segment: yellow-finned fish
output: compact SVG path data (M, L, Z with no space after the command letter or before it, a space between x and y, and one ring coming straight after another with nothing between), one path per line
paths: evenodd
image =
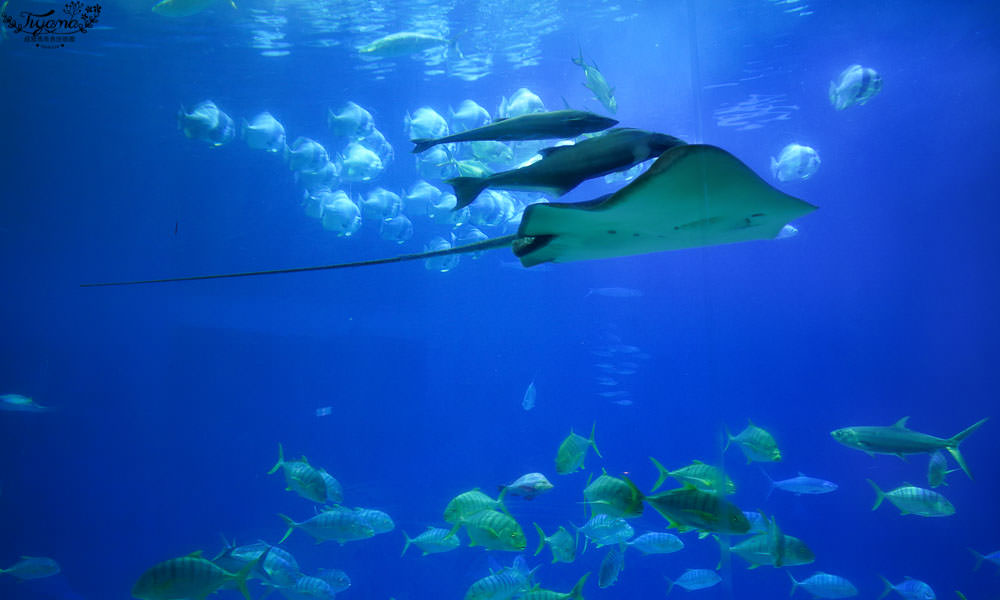
M264 552L255 560L249 563L236 573L231 573L219 567L212 562L202 557L200 550L189 555L164 561L147 570L139 579L132 590L132 595L141 600L172 600L180 598L192 598L203 599L227 584L234 583L247 600L251 600L246 584L248 575L262 560L269 552Z
M596 421L592 427L590 438L585 438L572 432L560 444L555 461L558 474L567 474L575 472L583 468L586 455L589 448L593 448L598 457L602 457L596 445L594 437L596 428Z
M215 0L162 0L152 7L152 11L157 14L168 17L185 17L194 15L200 13L209 8L217 1ZM238 8L233 0L227 0L234 10Z

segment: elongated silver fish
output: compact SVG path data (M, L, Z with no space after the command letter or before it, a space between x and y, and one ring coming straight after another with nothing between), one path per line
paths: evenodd
M415 145L412 153L421 153L439 144L463 142L493 140L498 141L512 141L562 139L573 138L584 133L593 133L607 129L617 124L617 120L584 111L572 110L561 110L537 113L530 113L496 121L486 125L436 139L419 138L411 140Z
M951 437L946 439L910 430L906 426L909 417L905 417L890 426L856 426L843 428L832 431L831 435L840 443L848 447L864 451L870 455L878 454L893 454L901 458L907 454L929 453L939 449L947 449L971 480L972 476L959 450L959 444L986 422L989 418L984 418Z

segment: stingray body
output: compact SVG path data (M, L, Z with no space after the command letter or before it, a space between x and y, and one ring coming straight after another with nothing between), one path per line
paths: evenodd
M526 207L518 233L447 249L357 262L273 270L112 283L85 284L86 287L235 277L338 269L416 260L510 246L525 268L550 262L559 263L634 255L757 240L774 239L785 224L816 209L813 205L783 193L768 184L734 156L721 148L708 145L679 145L664 152L645 173L617 192L588 202L535 204Z
M575 110L561 110L539 113L530 113L497 121L483 126L435 139L420 138L411 140L415 145L413 153L421 153L438 144L459 142L493 140L500 141L517 141L573 138L584 133L592 133L606 129L618 123L618 121L588 112Z

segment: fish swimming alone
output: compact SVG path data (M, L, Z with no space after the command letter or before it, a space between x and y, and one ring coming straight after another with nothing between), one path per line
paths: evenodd
M584 70L586 81L583 85L593 93L595 98L612 114L617 113L617 101L614 95L615 88L610 85L595 63L589 65L585 63L581 48L579 58L571 58L572 62Z
M436 139L419 138L411 140L415 145L412 153L421 153L439 144L490 140L501 141L517 141L573 138L584 133L594 133L616 125L619 121L588 112L575 110L561 110L546 112L525 114L505 119L501 119L489 124Z
M269 270L118 282L82 284L88 287L199 280L329 270L410 261L510 247L525 268L550 262L559 263L627 256L756 240L774 239L786 223L814 211L817 207L776 190L729 152L711 145L681 145L664 152L645 173L616 193L582 203L539 203L526 207L517 233L456 247L356 262Z
M573 145L551 147L540 150L542 159L522 167L497 173L484 177L456 177L445 182L453 186L457 200L457 209L471 204L486 188L522 191L538 191L557 196L562 196L586 180L622 170L660 155L670 148L685 144L682 140L672 136L630 128L615 128L600 135L586 139Z
M959 449L959 445L962 441L986 422L988 418L984 418L951 437L946 439L910 430L905 426L909 417L905 417L890 426L857 426L838 429L831 432L835 440L848 447L864 451L869 454L894 454L901 458L907 454L929 453L939 449L946 449L971 480L972 476Z

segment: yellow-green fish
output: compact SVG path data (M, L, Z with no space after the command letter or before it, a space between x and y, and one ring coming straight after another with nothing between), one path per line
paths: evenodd
M766 533L756 535L740 542L734 546L730 547L729 551L739 556L750 563L749 570L765 565L775 566L770 536ZM815 555L807 545L798 538L785 534L784 539L783 565L787 567L812 563L815 559ZM720 563L716 568L722 568Z
M765 430L753 424L749 419L748 426L735 437L727 430L727 441L724 451L729 447L732 442L736 442L747 458L747 462L776 462L781 460L781 453L773 436Z
M200 13L209 8L217 1L215 0L162 0L152 7L152 11L157 14L168 17L182 17L191 16ZM228 0L233 9L237 8L234 0Z
M700 530L704 534L711 532L721 533L742 534L750 530L749 520L739 508L716 494L699 490L691 484L687 484L683 487L644 497L645 501L661 514L672 526L676 527L682 532L692 529Z
M309 464L305 457L297 461L284 461L282 446L279 442L279 457L277 462L267 473L272 474L281 468L285 476L288 491L294 491L303 497L318 503L323 503L327 501L328 493L326 482L322 472Z
M416 32L404 31L386 35L358 48L358 52L364 55L380 58L387 58L411 55L431 49L446 46L456 47L454 42L440 36Z
M410 538L404 530L405 546L400 556L404 556L411 544L415 545L422 551L424 556L429 554L447 552L455 549L459 547L461 543L460 538L456 535L452 534L448 529L428 527L428 529L414 538Z
M610 476L605 472L586 487L582 492L593 514L605 514L616 517L632 518L640 516L643 511L643 494L629 481Z
M247 577L256 565L266 556L267 552L245 566L237 573L228 572L201 556L201 550L186 556L172 559L159 563L142 574L132 590L132 595L141 600L170 600L189 599L202 600L224 586L230 584L235 584L246 599L251 600L246 585Z
M494 499L475 488L475 489L464 492L453 498L446 507L443 516L445 522L453 524L462 523L464 519L482 511L499 509L506 512L501 500Z
M373 537L376 533L375 529L370 525L362 520L358 514L349 509L339 507L324 511L303 522L297 522L285 515L279 514L289 527L278 543L283 543L295 529L301 529L315 538L317 542L333 540L342 545L347 542Z
M548 543L552 556L552 563L560 562L571 563L575 561L578 542L577 536L571 535L565 527L561 526L555 533L550 536L546 536L540 526L536 523L533 523L539 536L539 545L534 555L536 556L541 553L546 543Z
M722 470L714 466L706 464L698 460L694 460L690 465L671 471L667 469L653 457L649 457L659 472L659 476L651 491L658 489L669 476L683 484L688 483L703 491L716 492L722 490L726 495L735 493L735 484Z
M455 525L452 531L453 534L460 525L465 525L467 533L470 539L470 547L478 545L490 550L515 551L523 551L526 547L526 538L520 525L509 515L493 510L485 510L465 518L462 522Z
M582 592L583 587L591 572L587 572L581 577L570 591L565 593L536 588L519 596L519 600L584 600Z
M572 473L583 468L586 455L589 448L593 448L598 457L603 458L596 445L595 440L596 421L592 427L589 439L576 434L572 431L563 441L560 445L555 459L557 474L564 474Z

